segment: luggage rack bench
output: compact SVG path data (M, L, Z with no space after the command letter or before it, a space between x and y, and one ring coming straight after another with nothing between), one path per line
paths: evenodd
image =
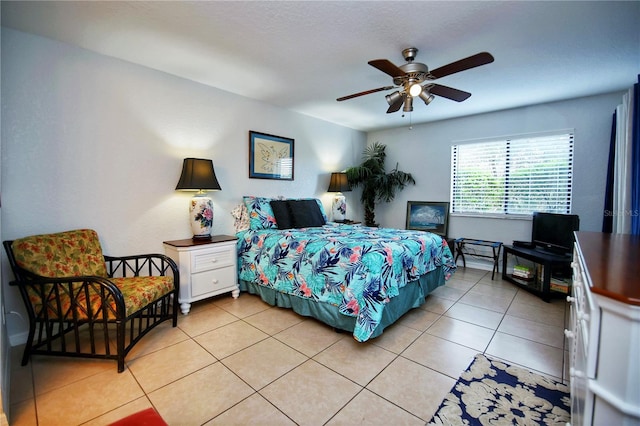
M455 252L456 250L455 260L456 264L458 259L461 256L463 263L463 267L466 267L465 253L464 252L466 245L471 245L489 247L492 249L492 254L473 254L473 256L488 258L493 260L492 281L496 272L499 272L498 268L500 252L502 246L502 242L496 241L481 240L462 237L455 240Z

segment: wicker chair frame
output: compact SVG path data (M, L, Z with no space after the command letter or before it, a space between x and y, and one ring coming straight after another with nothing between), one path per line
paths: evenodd
M33 354L117 360L117 368L119 373L124 371L126 356L137 342L151 330L166 320L172 320L172 326L176 328L178 314L179 274L176 262L162 254L150 254L120 257L104 256L108 277L89 276L49 278L34 274L17 265L12 249L12 241L3 241L15 279L10 285L18 287L29 317L29 331L22 359L22 366L26 365ZM127 316L123 292L108 278L142 277L147 276L166 276L172 273L174 289ZM92 303L85 302L94 299Z

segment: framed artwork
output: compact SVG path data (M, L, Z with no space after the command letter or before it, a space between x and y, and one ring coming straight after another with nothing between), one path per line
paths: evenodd
M294 180L294 139L257 132L253 131L249 131L249 178L271 179L282 180Z
M446 237L448 228L449 202L435 202L407 201L406 229L426 231L431 232Z

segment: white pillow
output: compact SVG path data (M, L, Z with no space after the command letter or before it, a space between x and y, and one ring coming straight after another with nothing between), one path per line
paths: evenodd
M231 214L234 218L234 225L236 233L246 230L250 228L250 222L248 212L246 205L243 203L238 205L232 209Z

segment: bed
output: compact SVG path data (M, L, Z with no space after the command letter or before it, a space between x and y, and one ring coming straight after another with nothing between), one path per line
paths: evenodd
M340 224L328 222L320 201L315 199L277 200L267 198L244 196L244 204L235 209L238 243L238 277L241 291L258 295L270 305L294 309L300 315L313 317L337 329L351 332L356 340L362 342L380 335L382 331L408 311L423 304L427 295L448 280L455 271L456 266L446 240L439 236L428 232ZM243 224L238 225L238 219L246 214Z

